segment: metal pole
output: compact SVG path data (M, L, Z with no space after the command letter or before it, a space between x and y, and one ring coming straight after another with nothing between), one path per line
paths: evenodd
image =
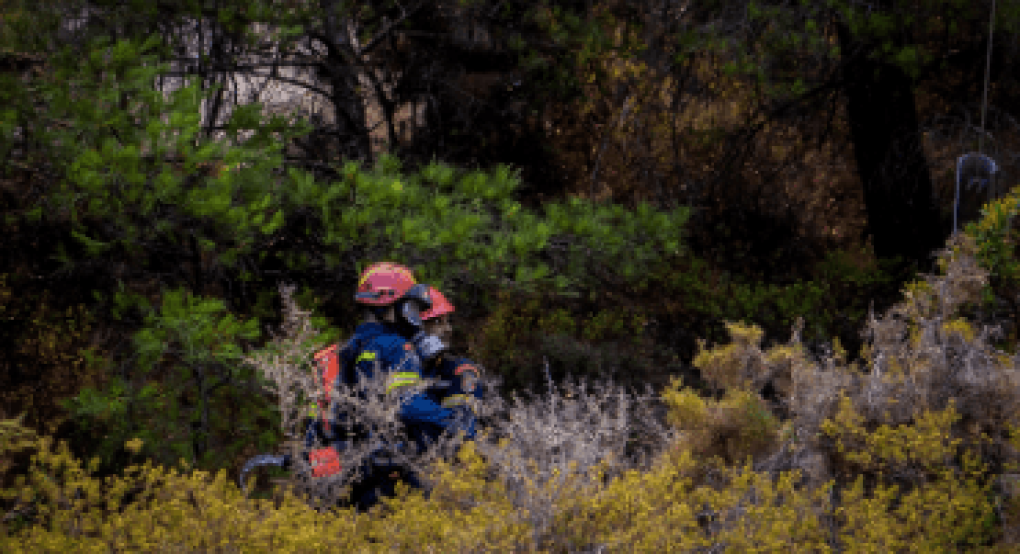
M985 132L985 127L988 93L991 55L992 51L996 2L992 0L992 6L990 16L988 43L986 58L986 63L983 98L982 106L979 141L979 147L978 151L983 154L983 144Z

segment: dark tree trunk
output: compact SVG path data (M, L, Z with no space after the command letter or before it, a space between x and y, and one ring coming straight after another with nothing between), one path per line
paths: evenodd
M358 160L370 166L373 162L371 138L364 99L369 95L359 91L358 65L367 61L364 56L358 55L348 33L346 15L341 3L334 0L327 0L321 3L324 14L323 21L323 35L316 37L326 44L327 55L320 69L320 77L330 84L334 137L340 158L346 160ZM327 148L333 149L332 141Z
M867 232L871 235L876 256L882 258L903 257L906 262L915 261L922 270L931 269L932 251L942 246L943 237L938 210L933 198L933 187L928 165L923 151L911 79L902 69L884 61L867 58L866 46L853 36L845 25L839 23L837 27L841 50L846 58L845 72L848 115L859 175L862 182L867 219Z

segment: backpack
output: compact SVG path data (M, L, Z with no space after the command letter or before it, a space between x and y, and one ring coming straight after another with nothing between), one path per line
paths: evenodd
M321 421L321 429L326 433L330 433L332 425L329 412L330 396L333 384L342 374L346 383L353 383L353 353L357 346L352 337L342 348L338 342L313 354L313 364L316 368L323 395L314 405L315 411L314 417L307 421L309 426L314 425L317 419ZM311 466L313 477L326 477L339 474L342 469L338 451L331 445L310 449L303 455ZM248 461L241 470L239 480L241 488L245 490L245 476L252 470L261 466L274 466L286 468L291 466L290 455L278 455L264 454L255 456ZM356 426L352 438L356 440L368 435Z
M332 384L340 374L340 344L336 343L321 350L313 355L315 366L319 373L323 394L317 402L318 406L318 414L321 418L323 428L326 432L330 432L329 403Z
M353 383L353 360L349 359L358 346L352 337L342 348L339 343L335 343L315 353L313 357L313 362L318 374L323 393L317 403L317 411L324 434L330 434L332 425L329 408L333 384L342 374L344 383ZM341 469L338 453L332 445L311 449L308 454L314 478L338 474ZM363 438L368 434L357 425L351 438L355 440Z

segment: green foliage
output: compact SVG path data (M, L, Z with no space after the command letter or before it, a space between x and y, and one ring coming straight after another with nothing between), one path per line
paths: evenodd
M153 89L154 78L168 68L160 62L156 38L144 42L91 40L78 51L67 49L50 55L46 69L22 82L9 77L0 96L61 178L50 183L27 213L48 226L65 229L69 241L55 245L54 254L68 274L106 265L133 276L117 290L94 290L95 308L128 325L144 316L129 349L105 368L138 367L137 374L119 381L127 390L91 388L70 409L112 427L103 450L106 459L128 433L147 428L152 435L172 437L165 448L148 439L148 452L164 460L195 449L188 425L198 425L207 436L211 425L200 416L221 390L240 391L237 375L228 368L246 331L211 300L199 300L217 285L235 279L258 289L257 271L273 263L289 272L314 278L342 269L340 260L357 251L359 260L390 258L415 264L420 278L441 285L449 278L469 276L475 284L575 294L594 281L589 270L595 263L618 269L617 279L644 283L652 265L661 264L657 251L679 252L686 211L661 213L644 204L636 212L577 200L547 206L547 214L533 213L516 201L519 173L507 166L488 171L461 171L436 162L415 173L405 172L396 158L383 155L371 170L350 162L341 169L342 179L327 184L293 167L279 173L281 145L303 130L275 118L264 120L257 104L236 109L227 125L227 142L208 138L199 124L199 104L216 90L202 90L196 81L166 95ZM179 288L164 297L160 313L148 304L158 291L141 291L140 282L161 282L177 287L191 285L193 297ZM268 248L302 232L306 250ZM304 229L294 229L289 214L309 215ZM273 296L254 290L262 310ZM171 416L156 428L156 410ZM554 240L568 243L566 250L551 249Z
M489 171L460 171L435 161L413 174L402 174L397 160L385 154L374 168L367 171L352 163L344 167L345 180L328 184L317 183L296 169L289 174L297 186L284 189L283 205L286 212L316 205L325 248L357 249L367 253L366 259L384 258L422 261L415 266L420 279L441 285L444 279L469 272L476 282L509 285L525 291L551 288L560 293L574 293L591 280L588 263L617 268L620 276L644 287L648 281L643 275L662 260L656 252L679 250L687 210L663 213L643 204L634 212L618 206L595 205L578 199L546 204L544 215L527 211L512 197L519 186L519 173L504 165ZM570 242L563 270L554 272L542 259L549 255L549 243L556 239Z
M710 321L714 332L706 333L706 339L720 340L724 337L722 321L748 320L758 322L770 336L783 336L799 317L804 321L804 339L823 340L835 336L849 344L859 343L858 331L868 312L870 302L896 291L897 276L888 264L863 263L867 258L864 252L833 250L815 267L813 278L782 284L748 281L738 276L715 270L701 260L689 256L670 268L652 275L650 279L659 284L663 300L659 306L661 313L697 321Z
M643 329L646 319L641 315L632 311L619 308L609 308L598 312L585 319L580 331L583 338L592 341L599 341L638 335Z
M535 370L547 360L556 375L568 374L593 378L604 378L598 371L621 370L632 382L639 382L662 370L648 358L647 346L644 342L646 316L639 312L616 305L606 298L606 304L591 312L582 311L562 298L549 295L527 295L503 292L498 295L482 325L470 338L472 355L500 373L510 389L536 383Z
M110 257L138 261L158 254L152 250L158 243L181 243L183 229L215 255L216 262L230 265L256 238L276 232L283 224L282 214L272 203L270 169L280 163L278 134L286 138L298 132L276 117L263 122L257 105L238 108L226 126L235 143L232 147L203 136L198 117L201 94L196 81L165 96L153 87L156 76L168 69L154 54L159 39L152 37L140 45L125 39L113 44L102 38L91 41L82 52L68 48L54 54L48 62L54 69L38 76L27 86L5 86L0 99L13 109L16 120L26 122L23 132L32 134L47 150L48 161L65 173L63 181L43 198L46 217L51 220L70 219L72 237L84 247L89 257ZM236 138L241 131L253 131L253 136L241 142ZM36 109L34 99L45 98L46 110ZM66 271L81 261L64 258Z
M254 372L240 363L240 343L259 338L258 320L241 321L226 311L222 301L197 297L181 289L165 291L159 311L149 308L144 324L132 337L135 355L131 380L116 378L103 388L87 387L63 403L73 418L80 418L106 433L96 445L96 451L104 461L110 461L129 437L137 436L146 442L146 454L165 463L172 463L182 457L205 466L226 463L251 441L249 436L237 436L237 428L251 430L279 428L265 425L272 422L274 415L266 398L245 392L256 385ZM259 446L268 447L279 439L275 435L262 437L259 430ZM215 451L208 446L215 437L217 444Z
M75 398L69 402L65 402L65 407L69 407L73 417L81 417L100 421L104 423L124 418L127 412L127 400L125 396L127 385L122 379L115 379L107 386L103 392L87 387L82 389Z
M919 3L892 2L876 5L836 0L827 0L823 2L801 2L799 6L769 7L756 2L748 5L750 19L764 24L763 32L752 37L753 45L740 50L756 58L795 60L813 59L824 67L838 63L841 55L835 25L844 26L848 34L847 38L863 48L864 55L890 62L899 67L913 79L918 79L921 71L945 53L947 42L957 36L961 24L986 31L988 23L988 3L963 3L956 0L937 0ZM773 71L769 93L777 97L802 94L807 89L796 86L797 80L806 77L811 71L801 64L797 69ZM997 11L996 29L1017 26L1019 10L1000 7Z
M499 295L499 300L490 314L476 339L478 343L471 345L476 357L491 367L498 368L501 374L509 376L512 381L519 382L524 379L523 374L527 370L525 365L537 361L533 355L525 364L520 363L521 355L530 350L529 343L534 345L534 337L529 335L541 315L546 312L539 298L532 298L522 302L504 293Z
M104 361L106 375L61 380L84 388L63 403L73 417L93 426L99 439L93 444L105 463L112 463L123 439L135 431L147 438L147 453L165 461L183 455L195 461L212 439L227 447L217 451L219 464L245 445L236 430L272 429L270 403L245 388L255 385L251 369L238 369L239 342L257 339L257 321L242 321L226 311L222 301L200 298L180 289L165 294L160 310L151 308L152 283L190 284L198 290L233 267L283 227L286 219L272 193L279 183L272 170L280 165L282 144L301 131L278 117L263 118L260 105L239 106L226 125L227 141L207 137L200 125L199 105L214 89L203 91L195 80L167 94L155 89L156 77L169 68L159 60L160 40L155 36L143 41L92 37L76 48L36 44L45 64L25 75L4 71L1 98L9 116L0 134L0 150L10 150L15 137L11 123L17 122L20 134L33 144L32 159L47 177L33 184L42 194L32 195L23 210L14 211L5 223L42 225L59 238L52 251L63 272L73 275L101 266L119 271L118 279L103 271L120 289L95 288L91 310L130 325L145 315L124 352ZM61 23L42 6L33 20L5 35L4 47L23 47L49 34ZM69 333L58 348L77 358L73 346L78 337ZM263 447L275 438L261 437ZM140 280L150 283L143 294ZM135 369L130 375L116 367ZM54 397L74 395L72 389Z
M1007 195L986 205L982 210L982 217L977 221L968 223L964 229L966 233L974 238L979 250L979 258L983 266L1004 283L1016 282L1020 276L1020 263L1017 259L1014 245L1017 234L1013 220L1020 211L1020 192L1013 190Z
M165 292L162 299L162 307L159 313L151 312L146 316L146 325L134 335L135 348L139 355L139 364L144 367L155 366L172 345L176 345L173 351L180 360L189 365L208 363L218 360L234 363L241 355L236 342L241 339L251 340L259 336L258 321L253 319L241 323L230 313L223 314L225 308L222 301L215 299L203 299L179 289Z
M1015 298L1020 288L1020 258L1017 253L1017 239L1020 235L1016 221L1016 217L1020 211L1020 189L1013 188L1009 193L998 199L985 205L980 219L966 225L964 233L973 240L977 248L977 257L981 266L989 272L989 278L982 288L982 298L988 307L994 307L997 300ZM1017 337L1015 329L1012 335L1006 338L1006 347L1011 349L1015 348Z
M328 344L335 341L340 334L340 328L331 325L327 317L320 315L313 315L308 319L314 327L322 331L313 338L313 342L320 344ZM318 313L318 308L322 305L323 299L317 294L313 288L304 287L294 296L298 306L313 313ZM352 329L353 322L344 322Z

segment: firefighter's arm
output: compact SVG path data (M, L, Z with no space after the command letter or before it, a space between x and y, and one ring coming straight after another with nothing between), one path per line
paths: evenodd
M451 359L445 369L444 374L449 375L451 381L450 394L443 399L443 406L453 409L457 415L447 428L448 432L455 433L463 431L468 439L473 439L475 435L476 416L475 411L475 402L482 397L478 366L467 359L462 358L458 359Z
M414 348L404 348L399 361L391 366L390 378L387 384L387 394L394 394L400 397L401 404L400 417L405 423L413 425L425 423L444 427L448 425L455 415L454 411L442 406L429 397L426 391L412 392L413 387L421 383L421 360Z
M452 384L449 395L443 401L443 407L467 406L470 410L472 397L480 399L484 396L480 382L480 373L476 364L466 359L460 359L455 361L452 373Z
M406 423L417 424L426 423L442 427L447 427L456 414L454 410L442 406L430 398L425 393L421 392L402 399L400 416Z

